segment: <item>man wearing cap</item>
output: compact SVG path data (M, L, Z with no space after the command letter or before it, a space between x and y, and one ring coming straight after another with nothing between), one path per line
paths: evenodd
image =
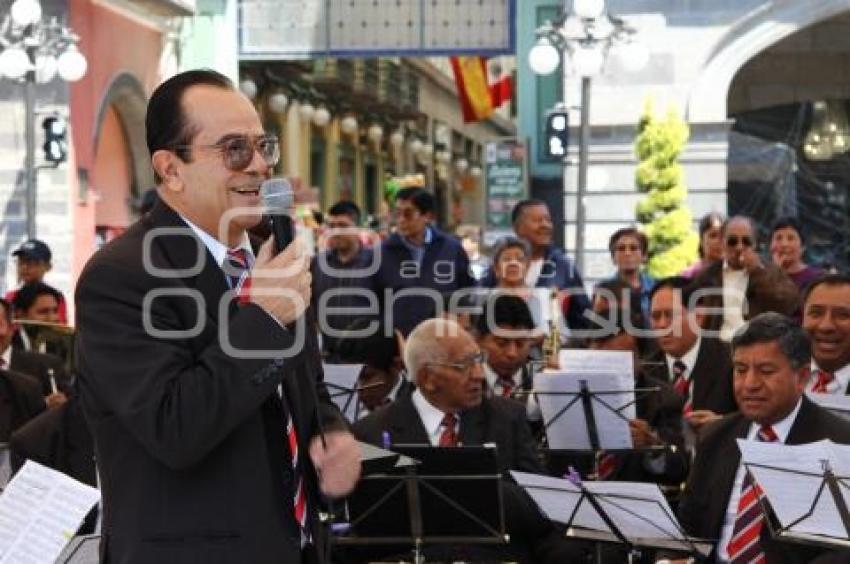
M26 241L12 253L17 262L17 273L18 283L22 286L34 282L42 282L46 274L52 267L52 253L48 245L39 239L31 239ZM67 309L64 297L60 294L58 314L58 323L67 324ZM8 292L4 297L8 302L14 303L18 289Z

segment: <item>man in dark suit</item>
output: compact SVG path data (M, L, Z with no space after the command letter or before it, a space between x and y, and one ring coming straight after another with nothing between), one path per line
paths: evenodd
M44 411L46 407L38 381L27 375L4 369L0 369L0 443L6 443L14 431Z
M833 274L817 279L808 286L803 296L803 326L812 341L812 353L811 374L805 391L812 393L839 394L850 394L850 276L842 274Z
M39 381L46 404L48 408L56 407L63 404L67 399L66 393L70 384L62 359L53 355L17 349L11 346L13 336L15 332L12 320L12 306L4 299L0 299L0 345L0 367L6 367L13 371L30 376Z
M745 216L733 216L723 224L724 260L715 262L704 269L693 282L705 294L700 304L711 309L707 312L704 328L711 331L718 331L721 339L728 342L736 330L747 320L763 312L776 312L791 316L798 307L799 292L795 283L778 266L761 260L756 252L757 232L753 219Z
M808 562L815 554L796 550L793 546L770 542L762 513L749 511L739 503L752 486L745 477L736 440L741 438L797 444L801 444L827 439L846 444L850 443L850 423L815 405L803 395L810 355L810 344L804 332L790 318L774 313L765 313L754 318L737 333L732 341L735 397L741 410L707 426L697 446L697 456L680 505L680 520L687 533L698 537L718 540L712 557L725 562L755 562L764 556L770 564Z
M672 277L659 281L653 288L650 295L650 327L657 332L656 339L659 349L644 359L643 366L648 375L669 383L685 399L684 416L687 423L697 432L705 424L737 409L732 388L732 375L731 356L728 345L713 337L699 335L704 315L697 309L690 280L682 277Z
M482 365L485 359L473 338L454 321L439 318L424 321L409 336L404 353L405 363L417 386L412 395L401 398L356 423L353 430L360 440L381 446L388 434L391 443L418 444L449 447L459 445L476 446L488 443L496 443L500 473L512 470L537 473L544 473L537 455L523 407L515 402L499 397L485 398ZM503 489L505 504L506 527L514 540L532 547L532 562L570 562L582 548L561 541L559 532L543 518L528 496L513 483L505 482Z
M147 141L158 183L159 200L148 214L100 251L87 264L76 287L77 351L81 400L93 434L103 497L102 560L121 563L238 562L267 563L321 561L322 531L318 522L320 492L331 498L345 495L359 478L359 447L323 387L315 335L305 331L304 313L310 298L308 259L298 240L276 255L269 239L254 258L245 230L261 221L259 189L280 156L276 137L266 135L253 106L226 77L212 70L184 71L164 82L151 94L146 121Z
M429 317L435 309L442 310L447 304L440 303L444 294L473 286L474 282L469 273L469 258L457 239L439 231L433 224L436 204L432 194L421 188L411 188L401 189L396 196L395 209L398 230L384 242L376 253L376 260L379 264L371 282L384 311L391 311L391 325L405 336L420 322Z

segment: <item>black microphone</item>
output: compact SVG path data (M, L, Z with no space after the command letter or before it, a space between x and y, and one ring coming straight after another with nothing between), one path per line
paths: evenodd
M281 252L294 240L294 228L293 221L290 215L294 200L292 187L288 180L284 178L276 177L265 180L260 187L260 193L270 224L271 231L274 237L276 255Z

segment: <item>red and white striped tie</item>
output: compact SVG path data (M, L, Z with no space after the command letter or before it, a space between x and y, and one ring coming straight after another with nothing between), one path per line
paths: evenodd
M294 516L301 532L302 544L309 542L310 536L307 521L307 501L303 478L300 468L299 461L299 450L297 436L291 413L287 408L286 413L287 413L286 430L293 473L293 479L295 486L293 497Z
M251 285L249 256L246 250L241 248L227 250L226 258L225 271L230 282L231 288L235 292L238 297L238 303L244 304L250 301L250 289Z
M687 366L680 360L676 360L673 364L673 371L674 381L673 386L675 391L684 399L683 414L687 415L692 412L693 408L689 392L690 388L690 380L686 376Z
M744 479L734 524L732 537L727 546L730 564L761 564L766 562L766 557L760 542L760 535L764 521L764 516L759 501L763 491L753 482L749 473L746 473ZM770 426L762 426L757 435L758 440L765 442L774 442L779 439Z

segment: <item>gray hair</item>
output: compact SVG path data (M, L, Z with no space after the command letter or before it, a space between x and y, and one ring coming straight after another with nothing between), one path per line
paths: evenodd
M794 369L798 369L809 364L811 360L811 345L807 333L789 317L775 312L769 312L760 314L753 318L736 332L731 342L732 353L739 347L776 341L780 350Z
M447 353L440 342L442 338L464 334L463 328L455 321L443 318L433 318L422 322L408 335L404 350L404 363L410 380L417 382L419 372L428 362L443 362L447 360Z

